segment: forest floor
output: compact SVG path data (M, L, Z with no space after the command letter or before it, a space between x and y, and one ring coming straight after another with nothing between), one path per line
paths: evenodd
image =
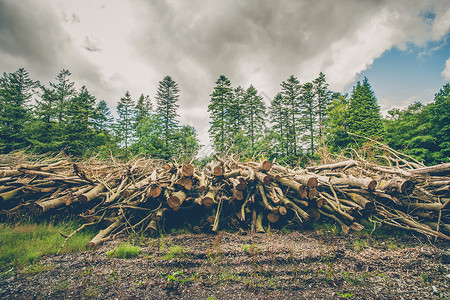
M239 235L235 233L169 235L157 238L139 238L133 242L141 247L141 252L136 258L126 259L108 257L107 252L118 247L125 239L107 242L97 250L44 257L32 266L3 273L0 277L0 299L7 299L246 299L450 299L450 243L432 241L413 235L392 237L350 234L345 236L316 230L285 233L255 234Z

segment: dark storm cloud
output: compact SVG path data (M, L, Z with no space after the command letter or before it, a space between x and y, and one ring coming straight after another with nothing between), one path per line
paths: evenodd
M86 85L93 90L104 92L108 89L101 80L101 76L95 67L80 54L74 45L62 26L62 17L58 15L50 3L43 1L28 1L0 0L0 72L13 72L22 67L29 71L32 78L40 80L42 84L48 85L48 81L53 81L59 71L63 69L69 69L72 73L72 80L76 80L78 85ZM71 21L79 22L79 18L75 14L71 16ZM96 46L92 43L87 46Z
M252 81L251 74L261 73L279 84L291 74L301 77L300 68L303 62L327 50L329 46L343 37L353 34L360 24L376 11L383 7L383 1L287 1L258 1L179 1L171 2L161 1L141 2L148 8L141 13L148 22L145 32L137 37L137 46L141 54L146 57L161 74L172 74L182 80L192 81L200 77L207 80L206 84L211 87L220 74L224 74L239 84L247 84ZM321 66L315 67L317 73L327 68L334 61L324 60ZM196 66L193 70L186 68L186 64ZM205 101L197 97L191 101ZM189 84L188 89L197 89Z
M40 7L33 2L6 0L0 1L0 51L2 55L0 57L0 65L4 71L15 71L9 69L16 68L17 61L27 66L34 65L43 72L53 71L54 60L58 53L65 51L64 46L64 40L60 40L61 32L58 26L54 26L57 20L54 14Z

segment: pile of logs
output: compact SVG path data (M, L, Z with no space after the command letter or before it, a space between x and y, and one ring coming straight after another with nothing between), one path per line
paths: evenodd
M194 232L214 232L224 228L262 233L271 228L280 228L286 226L308 226L322 218L335 222L345 233L384 226L397 227L450 241L450 207L446 208L450 199L450 163L427 167L419 163L397 158L389 160L388 167L374 164L361 159L341 160L331 164L316 165L302 169L291 169L267 160L257 161L236 161L233 157L221 158L217 157L203 169L196 168L191 164L166 163L147 159L140 159L126 164L112 163L75 163L68 159L61 159L53 162L11 165L0 164L0 202L1 218L16 218L31 215L46 217L58 215L76 214L84 222L83 226L66 238L68 239L86 226L95 226L100 230L87 246L93 248L121 233L141 233L156 234L176 227L187 226Z

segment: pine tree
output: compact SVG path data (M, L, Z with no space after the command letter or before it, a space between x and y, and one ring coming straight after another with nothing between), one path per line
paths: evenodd
M257 94L259 92L251 85L246 91L244 98L244 109L243 111L245 115L245 129L244 131L250 140L251 151L254 152L256 147L256 143L260 138L265 128L265 106L263 100L261 96Z
M289 119L287 121L286 126L287 130L286 133L288 149L289 154L297 155L298 151L298 146L297 137L299 130L300 123L299 125L298 119L301 113L300 101L301 93L301 86L299 80L292 74L287 80L281 83L283 100L283 104L288 110Z
M288 155L287 136L287 126L289 118L288 109L283 103L283 97L281 93L278 93L271 102L269 110L270 116L270 120L272 124L272 127L275 134L274 139L277 144L276 148L279 155Z
M327 137L326 140L332 151L338 151L346 147L350 142L347 132L349 127L349 107L350 101L347 94L343 95L339 93L334 93L331 98L332 100L327 110L328 117L325 121L325 128Z
M319 135L321 138L323 130L324 122L327 116L327 109L331 101L331 93L328 89L328 83L326 82L325 73L320 72L318 77L313 81L314 87L314 91L316 102L316 107L318 119L318 123Z
M383 133L383 127L380 110L377 101L368 81L365 77L362 84L358 80L356 87L355 87L350 100L349 113L349 132L367 137L376 138L382 137Z
M303 92L301 97L302 119L302 123L304 124L305 128L309 135L305 135L306 139L309 139L309 150L310 154L314 154L314 137L316 122L316 103L314 98L313 85L312 83L305 83L302 88Z
M137 124L143 119L150 116L150 115L152 111L152 104L149 96L144 96L142 93L139 98L135 108L136 110L136 124Z
M244 120L243 116L245 91L241 86L239 86L233 90L233 95L230 99L228 108L226 108L227 116L225 119L227 124L225 124L228 129L230 137L233 138L241 131L243 130Z
M44 153L49 152L53 152L62 149L64 146L64 134L63 129L66 124L57 122L58 118L58 99L54 89L41 86L41 95L40 100L36 100L36 104L34 112L35 119L34 119L30 128L30 141L35 151Z
M4 73L0 80L0 152L6 153L12 150L24 147L27 143L27 134L25 130L27 124L31 119L29 107L27 105L30 100L35 93L35 89L39 86L39 82L33 81L30 77L28 72L25 69L21 68L13 73Z
M173 149L169 144L173 136L174 132L178 127L178 121L175 119L180 115L176 114L179 107L178 100L179 102L179 91L178 84L169 76L165 76L162 81L159 82L157 93L155 97L157 103L156 112L157 116L161 119L164 125L163 136L162 136L166 149Z
M55 91L56 96L57 100L58 121L60 122L64 121L64 117L65 113L66 103L75 95L74 82L70 81L69 76L71 75L70 71L63 69L56 77L57 83L50 83L50 85Z
M92 120L93 124L93 128L98 132L102 131L106 131L110 130L111 126L114 122L114 118L105 100L100 100L95 108L94 113Z
M117 106L117 110L118 116L116 127L116 134L121 142L125 147L125 156L128 157L128 153L129 147L131 143L132 138L135 119L135 106L134 102L131 97L130 93L127 91L124 96L120 100Z
M95 112L95 104L96 100L94 96L93 97L84 85L78 94L67 102L65 135L66 143L69 146L70 152L76 155L82 155L91 145L94 135L92 120Z
M208 107L208 112L210 113L211 125L209 131L210 136L213 140L214 146L217 151L224 151L228 145L227 141L229 137L229 110L233 96L233 92L230 80L223 75L220 75L218 80L216 81L216 85L212 94L210 103Z

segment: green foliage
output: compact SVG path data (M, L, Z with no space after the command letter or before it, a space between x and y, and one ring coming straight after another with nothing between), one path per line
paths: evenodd
M250 140L250 151L253 153L256 149L256 144L258 140L260 140L265 127L265 107L263 102L263 98L257 94L259 92L251 85L245 92L243 109L244 119L243 123L245 126L245 134Z
M170 260L176 258L183 258L185 250L184 250L183 246L180 246L177 245L170 247L168 251L164 256L164 259Z
M373 138L381 138L383 135L383 131L382 120L379 106L367 78L364 79L362 84L358 81L350 99L348 114L349 118L348 127L348 131L363 136Z
M299 149L299 133L301 129L298 120L302 110L300 102L301 94L301 86L299 80L295 76L291 75L287 80L281 83L282 106L285 108L285 112L287 116L285 125L286 129L286 151L287 155L292 154L296 156L301 152Z
M26 131L25 133L26 124L30 122L31 117L30 110L27 105L34 94L34 89L38 87L39 83L30 79L29 73L24 69L22 68L13 73L4 73L2 77L0 77L0 153L7 153L13 150L25 147L29 144L26 139Z
M210 123L211 125L209 131L210 136L213 141L215 149L220 152L224 151L228 148L230 141L229 139L230 135L230 114L234 123L237 119L239 123L241 118L234 114L234 112L241 112L239 98L232 106L233 91L230 80L223 75L220 75L212 94L210 103L208 106L208 111L210 114ZM242 91L238 91L238 96L241 97Z
M137 257L141 252L141 248L137 246L124 242L119 245L116 249L112 250L111 250L106 253L107 257L111 258L112 257L124 259L128 259Z
M48 223L28 223L6 224L0 224L0 272L12 267L19 268L37 261L41 256L54 254L58 251L64 240L64 237L60 235L60 232L72 232L80 226L77 222L71 221L67 221L54 224ZM90 231L86 230L80 232L70 239L62 251L63 253L83 251L87 243L95 235Z
M410 155L415 158L428 164L436 164L449 161L450 151L450 84L445 84L435 96L435 101L425 106L419 102L413 104L402 110L396 109L389 111L389 117L384 122L386 133L386 139L389 146Z
M305 137L309 144L309 154L314 154L314 134L316 130L316 102L314 96L313 86L312 83L307 83L303 85L303 91L301 99L302 117L302 122L304 126L305 131L308 133Z
M128 149L134 134L135 120L135 106L134 102L131 97L130 93L127 91L123 97L122 97L117 105L117 109L118 117L117 122L115 125L115 132L119 139L123 143L126 159L128 156Z
M82 154L88 149L95 134L92 124L92 120L95 110L94 106L96 101L95 97L91 95L85 86L83 86L78 94L67 102L65 128L65 132L64 136L65 140L65 144L69 147L70 152L78 156Z
M163 129L162 138L165 144L165 148L168 149L174 150L169 143L173 136L176 129L178 129L178 122L176 119L179 115L177 114L177 110L179 107L178 100L179 102L179 90L178 85L170 76L166 76L159 83L158 89L155 98L157 102L156 111L158 118L162 120L163 125Z

